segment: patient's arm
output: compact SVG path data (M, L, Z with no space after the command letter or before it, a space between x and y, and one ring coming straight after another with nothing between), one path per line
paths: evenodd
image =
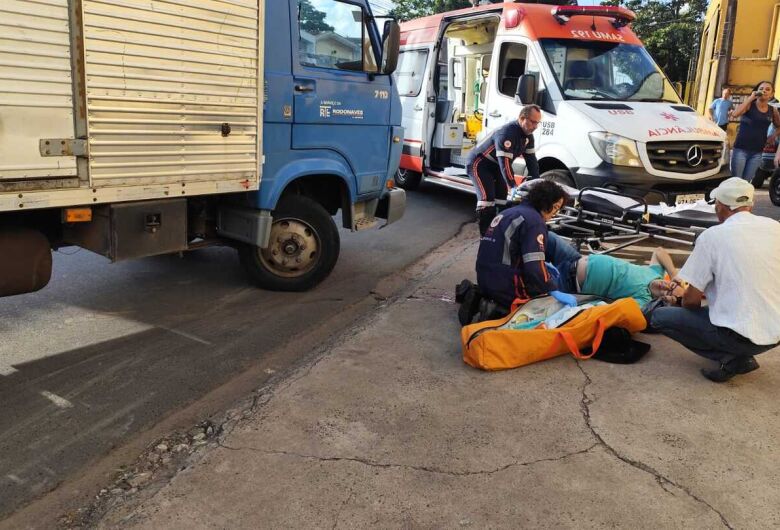
M650 263L651 265L660 264L668 275L671 280L677 275L677 270L668 252L663 247L658 247L653 252Z
M703 293L692 285L689 284L684 293L682 300L682 307L690 309L696 309L701 307L703 297Z

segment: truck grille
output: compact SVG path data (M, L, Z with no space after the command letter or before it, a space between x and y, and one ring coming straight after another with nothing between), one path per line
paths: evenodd
M718 167L721 159L723 146L721 142L704 142L686 141L684 142L647 142L647 149L648 156L653 168L662 171L691 174L704 172Z

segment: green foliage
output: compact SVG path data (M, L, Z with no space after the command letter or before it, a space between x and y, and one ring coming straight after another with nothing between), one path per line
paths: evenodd
M326 13L313 7L309 0L299 0L298 4L299 8L298 16L301 28L309 33L316 34L324 32L330 32L334 31L334 27L325 23Z
M621 5L637 13L637 19L632 26L634 31L644 43L647 49L671 81L686 82L690 62L698 45L700 28L707 8L708 0L603 0L601 5Z
M403 21L439 13L470 7L473 5L470 0L396 0L394 9L390 11L389 15Z

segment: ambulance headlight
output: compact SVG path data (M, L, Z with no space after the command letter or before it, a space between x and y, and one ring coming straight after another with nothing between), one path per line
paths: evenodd
M637 167L642 166L639 156L636 141L617 135L605 132L589 132L590 140L595 150L604 161L613 165Z

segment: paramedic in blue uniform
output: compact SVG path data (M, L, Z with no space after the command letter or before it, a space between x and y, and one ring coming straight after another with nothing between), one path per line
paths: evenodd
M551 294L558 300L569 305L576 305L576 299L571 295L558 291L558 283L552 270L545 262L559 262L567 258L567 254L579 257L574 248L564 249L565 242L548 233L546 222L554 217L563 205L566 197L565 191L558 185L550 181L538 181L529 191L526 199L518 205L507 209L498 214L487 227L484 235L481 239L476 264L477 279L482 295L509 309L515 300L523 302L540 295Z
M524 157L530 180L539 177L539 168L535 153L534 139L532 134L542 119L541 109L538 105L530 104L521 109L518 120L510 122L496 130L471 151L467 163L467 172L477 192L477 216L481 235L483 235L497 212L497 206L505 205L508 191L516 186L512 165L513 160L519 156Z

